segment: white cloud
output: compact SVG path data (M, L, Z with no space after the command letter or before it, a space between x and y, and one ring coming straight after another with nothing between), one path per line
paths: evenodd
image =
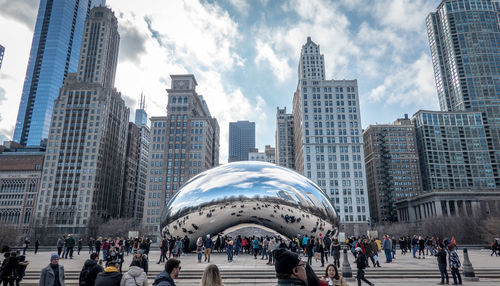
M382 25L389 27L398 27L396 29L414 32L425 33L425 28L421 29L425 26L425 19L429 12L434 10L436 7L432 1L416 0L378 0L373 2L373 12L375 17L379 20Z
M247 0L228 0L229 3L240 13L247 16L250 5L247 1Z
M407 66L403 66L386 77L383 83L377 86L370 91L367 97L373 102L384 102L388 105L408 106L412 105L423 106L433 106L438 107L437 95L434 83L431 58L423 52L420 57L414 62Z
M292 69L288 63L288 57L280 57L274 52L269 43L263 43L260 39L256 41L256 45L257 55L254 61L257 65L264 63L268 63L275 76L282 82L290 78L292 74Z

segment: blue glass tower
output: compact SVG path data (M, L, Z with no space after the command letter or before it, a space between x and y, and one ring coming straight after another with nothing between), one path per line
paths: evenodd
M472 111L481 113L485 129L485 137L489 148L488 155L493 167L489 175L495 178L494 187L498 188L500 184L500 54L500 0L443 0L438 7L436 12L430 13L426 20L436 83L440 104L442 111ZM459 136L471 136L469 134Z
M48 137L53 105L65 78L68 73L77 71L81 42L85 20L92 6L105 4L105 0L41 0L38 12L26 75L14 133L14 140L24 145L40 145L40 141Z

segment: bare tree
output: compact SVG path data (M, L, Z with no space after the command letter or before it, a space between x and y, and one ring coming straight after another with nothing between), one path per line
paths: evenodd
M133 226L134 220L132 219L118 218L120 219L110 219L105 222L100 224L97 230L97 235L105 237L128 237L128 233L130 230L134 230Z
M18 237L20 234L20 230L12 225L8 225L2 222L0 222L0 247L4 249L4 246L8 246L10 247L15 245L18 241Z

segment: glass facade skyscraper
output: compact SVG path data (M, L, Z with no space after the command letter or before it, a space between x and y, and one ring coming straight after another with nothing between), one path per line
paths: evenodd
M41 0L38 12L26 75L14 133L14 140L24 145L40 145L40 141L48 137L54 101L58 97L59 91L67 74L77 70L82 37L85 20L92 6L97 5L104 5L106 1L100 0Z
M498 168L498 162L500 162L500 24L500 0L444 0L439 5L436 12L430 13L426 20L435 77L441 109L443 111L467 111L480 112L484 123L486 143L488 147L488 155L493 167L493 175L496 187L500 187L500 178Z
M239 121L235 122L229 122L229 155L228 162L244 161L248 161L248 154L250 150L255 148L255 122L245 121Z

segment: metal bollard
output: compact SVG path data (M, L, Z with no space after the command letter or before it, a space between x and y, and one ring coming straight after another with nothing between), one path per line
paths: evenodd
M479 281L479 278L475 276L474 270L469 258L468 253L468 251L465 247L463 250L464 255L463 270L464 280L471 281Z
M351 280L353 279L352 270L350 264L348 260L347 249L344 249L343 251L343 255L342 272L342 276L347 280Z

